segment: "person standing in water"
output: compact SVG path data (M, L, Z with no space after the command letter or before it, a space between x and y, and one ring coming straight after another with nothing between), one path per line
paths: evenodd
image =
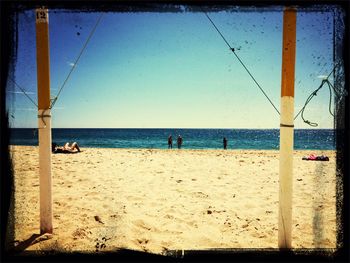
M172 150L172 137L173 136L169 135L168 140L168 149L171 148Z
M183 141L181 136L179 135L178 134L177 143L178 149L181 149L182 144L182 140Z
M227 140L225 136L223 139L223 144L225 151L227 148Z

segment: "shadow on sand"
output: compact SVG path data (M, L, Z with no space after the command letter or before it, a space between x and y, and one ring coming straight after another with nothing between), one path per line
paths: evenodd
M324 165L322 162L318 162L320 163L317 163L314 177L315 183L315 188L314 190L316 194L316 198L313 203L314 216L313 217L313 231L314 235L313 239L315 248L321 248L323 239L324 239L324 233L323 228L325 227L324 224L324 220L323 209L321 209L324 204L325 200L324 195L326 190L325 187L323 171Z
M50 239L50 236L46 234L32 234L28 239L21 241L14 241L13 247L9 250L12 252L22 252L28 248L29 247L37 243Z

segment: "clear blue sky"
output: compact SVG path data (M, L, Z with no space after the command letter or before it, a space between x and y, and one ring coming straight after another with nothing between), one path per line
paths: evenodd
M104 14L100 23L53 109L52 127L95 127L100 128L147 127L220 128L279 128L279 116L231 52L203 13L160 13L156 12L138 13L110 13ZM219 12L208 13L278 109L280 103L282 37L283 11ZM327 75L333 69L333 13L331 9L323 12L297 12L297 42L295 96L295 114L303 106L308 95L321 84L321 75ZM50 52L51 96L55 96L63 83L95 23L101 13L84 13L49 10ZM18 37L18 52L15 67L15 80L37 102L35 30L34 10L23 13L19 16ZM11 127L37 127L37 108L9 81L8 104ZM333 128L333 118L328 112L329 90L325 87L315 97L305 112L305 118L319 123L319 128ZM299 117L295 122L296 128L309 128Z

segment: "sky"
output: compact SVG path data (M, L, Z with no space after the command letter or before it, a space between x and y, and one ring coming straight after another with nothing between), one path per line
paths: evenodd
M280 117L230 50L205 15L200 12L161 13L155 12L104 13L100 22L52 110L52 128L255 128L262 129L279 128ZM262 11L250 10L244 12L238 8L233 11L208 12L208 14L277 108L280 109L282 51L282 34L283 12L281 8ZM321 83L322 78L333 70L333 10L328 8L320 11L298 10L297 17L296 73L295 80L295 114L301 109L307 98ZM57 95L101 13L71 12L63 10L49 10L50 71L51 99ZM18 33L18 47L13 79L36 102L37 96L35 21L35 9L19 14ZM7 106L10 118L10 126L20 128L37 128L37 107L9 80L7 90ZM305 118L320 125L316 128L333 128L333 117L328 113L329 91L325 86L310 103L304 113ZM295 120L295 128L312 128L303 122L300 116Z

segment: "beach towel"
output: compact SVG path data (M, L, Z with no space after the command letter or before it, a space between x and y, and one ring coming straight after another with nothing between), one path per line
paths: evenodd
M329 161L329 157L323 155L319 156L313 155L315 154L310 154L309 156L305 156L301 159L303 160L314 161Z
M53 152L51 153L56 154L60 154L58 153L65 154L74 154L80 152L77 150L61 149L57 149Z

